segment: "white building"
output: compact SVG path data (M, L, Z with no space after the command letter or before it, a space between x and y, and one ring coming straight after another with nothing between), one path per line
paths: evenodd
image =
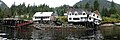
M92 12L87 10L79 9L70 9L68 12L68 22L71 22L69 23L74 22L95 22L96 23L100 21L101 20L102 20L98 11Z
M96 11L92 12L91 15L88 16L94 19L95 20L93 20L95 24L101 24L99 23L102 19L99 12L98 11L97 9Z
M87 13L83 10L73 9L69 11L68 12L68 22L83 22L87 21Z
M49 20L54 19L52 18L57 15L53 15L55 14L52 12L37 12L33 15L33 19L32 17L33 21L41 21L39 20L47 21L51 21Z

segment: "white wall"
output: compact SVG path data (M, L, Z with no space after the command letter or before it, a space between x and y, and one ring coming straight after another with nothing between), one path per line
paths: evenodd
M35 19L36 16L35 15L32 19L33 21L37 21L41 20L41 18L37 18ZM49 18L44 18L42 19L46 21L50 20L50 16ZM38 17L38 16L37 15L37 17Z
M74 12L74 14L73 16L71 12L68 12L68 18L68 22L83 22L88 20L84 18L87 17L87 14L83 11L81 15L79 15L78 16L78 12ZM79 20L73 20L73 18L79 18ZM85 17L83 18L81 20L81 17ZM70 21L69 19L70 17L71 19ZM85 13L85 15L82 14ZM75 15L76 13L77 15ZM71 15L70 16L70 14L71 14Z

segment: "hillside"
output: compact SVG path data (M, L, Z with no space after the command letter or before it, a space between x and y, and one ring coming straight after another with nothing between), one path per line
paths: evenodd
M106 0L98 0L99 5L100 9L100 12L103 7L104 7L108 9L109 11L111 4L112 3ZM96 0L83 0L78 2L73 6L78 6L79 8L81 4L82 6L86 4L87 3L89 3L91 8L92 6L93 8L94 2ZM117 10L120 10L120 5L119 4L115 4Z
M9 8L4 2L0 0L0 8L5 9L5 8Z

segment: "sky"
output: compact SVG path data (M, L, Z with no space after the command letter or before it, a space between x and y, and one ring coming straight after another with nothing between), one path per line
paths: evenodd
M65 4L68 5L72 6L76 3L80 1L81 0L2 0L8 7L12 7L10 6L15 3L15 5L19 5L21 2L21 5L24 1L27 7L28 4L32 5L36 4L34 5L46 4L50 6L51 7L57 7ZM113 0L116 4L117 3L120 4L120 0ZM111 0L109 0L109 1L113 1Z

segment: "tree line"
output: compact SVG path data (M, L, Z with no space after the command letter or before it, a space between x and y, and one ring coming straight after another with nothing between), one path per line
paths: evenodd
M1 7L0 12L0 18L9 17L15 17L17 14L18 16L25 15L29 15L31 19L32 17L33 16L35 12L58 12L56 13L60 16L63 16L66 11L67 13L67 9L68 11L70 6L68 5L63 5L59 7L57 7L53 8L48 6L50 5L42 4L38 6L35 5L31 6L30 5L26 6L25 7L25 3L23 3L19 5L15 5L15 2L10 8L6 9L3 10ZM120 17L118 12L117 11L115 6L117 6L113 4L115 4L112 0L111 4L111 8L110 9L103 7L101 11L100 12L102 17L106 17L119 18ZM99 5L99 4L98 0L94 1L94 4L93 5L95 6L91 7L92 6L88 3L84 4L86 5L82 4L84 5L78 4L81 6L75 6L77 5L72 6L75 8L79 8L92 9L93 11L98 10L100 10Z

